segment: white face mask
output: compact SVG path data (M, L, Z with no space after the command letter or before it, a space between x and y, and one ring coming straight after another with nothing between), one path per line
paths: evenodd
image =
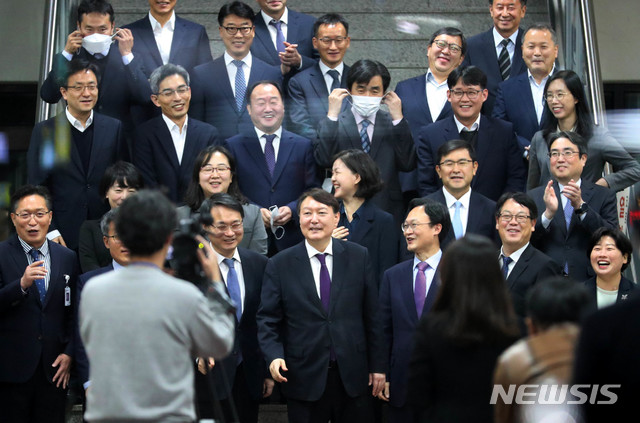
M351 97L353 106L357 113L364 117L368 117L373 115L377 113L380 108L382 97L358 96L352 95Z
M90 54L102 53L108 50L113 40L111 36L109 35L95 33L91 35L84 37L82 41L82 45Z

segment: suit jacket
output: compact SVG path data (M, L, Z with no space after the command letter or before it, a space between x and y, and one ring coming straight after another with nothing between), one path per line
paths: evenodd
M500 120L481 115L479 129L475 148L476 156L479 166L471 184L472 189L494 201L498 200L502 193L523 191L525 183L526 171L523 164L521 151L510 123ZM422 129L416 143L418 156L418 178L420 195L425 196L435 191L442 186L435 169L438 148L447 141L461 138L453 116L432 124Z
M81 271L85 273L108 265L112 260L111 254L104 244L103 239L103 235L100 226L101 219L85 220L80 227L78 251L79 255Z
M327 116L328 110L328 99L329 93L320 67L318 63L300 72L290 79L288 83L288 101L289 127L292 131L297 133L310 139L314 139L317 135L318 124ZM342 74L340 87L347 89L347 75L349 71L349 66L344 65Z
M483 114L491 115L496 99L496 95L499 84L503 81L498 64L498 57L493 36L493 27L489 30L481 33L467 39L467 51L462 66L471 65L479 67L487 76L487 87L489 94L487 101L483 105ZM510 79L527 71L526 65L522 58L522 44L523 30L518 28L518 34L516 39L514 55L511 61Z
M581 186L582 199L588 204L588 211L582 220L574 213L571 219L568 232L565 223L558 183L554 182L553 186L559 203L558 211L546 229L542 225L542 215L546 209L543 198L545 187L539 187L527 193L535 201L539 212L538 218L531 241L535 247L553 259L563 269L566 261L569 265L569 276L576 281L584 281L594 275L586 250L592 233L600 227L605 226L613 228L617 228L617 212L615 192L609 189L582 179Z
M633 293L636 288L636 284L630 280L622 276L620 282L617 296L616 300L616 304L629 299L629 294ZM593 300L594 309L598 307L597 300L597 287L596 276L593 277L583 282L588 289L591 296Z
M393 126L391 116L386 111L379 111L376 115L373 136L371 142L370 156L378 166L385 188L372 199L373 203L392 215L398 224L403 220L405 213L401 187L398 177L398 171L410 171L415 169L416 163L415 149L409 125L406 119L402 119L397 125ZM314 141L314 153L319 167L332 168L334 155L341 151L348 149L357 149L362 150L362 146L357 125L351 109L340 112L337 122L326 117L321 121L318 131L318 136Z
M121 125L119 121L94 112L93 131L93 139L90 159L86 173L79 153L72 139L71 126L64 112L45 121L37 123L33 129L27 155L28 183L47 186L51 193L53 210L53 224L61 233L68 247L77 250L80 225L87 219L99 219L109 208L98 191L101 179L107 167L126 156L124 143L121 136ZM54 148L61 149L70 148L68 161L50 166L43 165L43 161L47 161Z
M195 159L200 152L207 147L221 143L217 129L210 125L192 118L187 120L187 131L182 160L179 162L171 134L162 116L158 116L139 126L136 132L134 147L133 162L140 171L147 187L152 188L163 186L169 189L168 196L174 203L181 203L190 181Z
M291 73L295 74L299 70L305 69L317 63L318 53L314 48L312 42L312 38L314 37L313 26L316 20L313 16L294 11L288 8L287 37L286 41L292 44L298 44L297 51L302 57L302 61L300 69L292 69ZM255 29L255 37L251 46L251 53L256 57L270 65L275 66L279 68L281 63L277 51L266 24L259 10L254 21Z
M469 204L469 210L465 234L472 233L485 236L496 243L498 238L495 226L495 211L496 203L472 189ZM444 251L449 244L455 240L455 234L451 224L450 228L444 239L440 243L440 248ZM447 207L445 196L442 188L426 196L440 203Z
M286 375L288 382L282 385L283 392L289 398L305 401L317 401L325 391L331 348L335 351L338 369L346 394L351 397L367 394L368 373L386 373L387 364L384 355L383 336L378 307L378 291L375 285L375 278L366 248L353 243L333 240L333 266L329 312L325 312L316 288L308 255L304 242L282 252L269 259L265 273L260 304L257 315L259 343L268 364L278 357L284 359L288 369Z
M297 222L297 200L300 195L309 188L317 186L316 176L316 169L311 144L308 139L299 136L283 129L273 177L269 173L261 147L253 126L251 132L243 133L226 140L224 145L228 148L236 159L237 164L236 175L241 192L253 203L262 208L268 208L273 205L282 206L287 206L292 210L293 218L284 227L286 232L283 238L275 241L278 251L293 245L301 240L301 236Z
M223 140L254 128L246 108L246 99L243 104L242 111L238 112L235 99L224 60L224 55L212 61L195 67L192 74L191 89L192 95L189 113L190 117L209 123L217 128ZM272 66L253 56L249 80L247 84L247 88L257 81L268 80L282 84L282 75L279 67Z
M427 315L435 301L440 283L437 271L430 286L422 312L419 317L417 312L414 297L413 274L413 258L389 268L384 274L380 290L380 307L387 350L386 358L390 364L387 380L390 384L390 404L395 407L403 407L406 401L410 354L413 348L413 341L414 333L420 319Z
M13 383L24 383L34 374L38 365L43 367L47 379L51 381L57 370L51 366L59 354L64 353L73 357L73 324L78 266L77 258L74 252L56 243L48 241L51 263L49 287L42 304L35 283L27 289L27 295L23 294L20 285L20 281L28 264L27 257L16 235L12 235L8 240L0 243L0 339L0 382ZM67 284L65 276L68 276L68 285L71 290L71 306L65 306L65 288Z

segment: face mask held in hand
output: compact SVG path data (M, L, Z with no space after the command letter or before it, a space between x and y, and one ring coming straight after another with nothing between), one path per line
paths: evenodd
M351 95L351 102L354 108L357 113L364 117L368 117L373 115L377 113L380 108L382 97L361 96Z
M95 33L91 35L84 37L82 41L82 45L88 52L92 54L103 53L109 50L111 44L113 40L111 36L109 35Z

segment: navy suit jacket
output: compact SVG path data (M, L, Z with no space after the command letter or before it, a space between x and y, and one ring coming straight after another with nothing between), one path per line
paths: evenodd
M385 211L393 215L397 225L401 223L405 214L402 192L398 176L398 171L410 171L416 168L416 154L412 136L407 120L403 119L394 127L390 115L384 111L379 111L376 116L371 146L370 155L379 168L382 179L385 185L384 189L373 197L373 202ZM338 152L348 149L356 149L363 150L356 121L350 108L340 113L336 122L326 117L321 121L318 131L318 137L314 141L315 159L320 167L331 168L333 164L333 158Z
M485 236L493 241L497 243L498 236L496 229L495 211L496 203L472 189L469 204L469 210L465 234L473 233ZM440 248L444 251L449 244L455 240L455 235L452 224L444 239L440 243ZM445 197L442 188L426 196L440 203L447 207Z
M491 115L496 99L498 85L503 82L498 63L498 57L493 36L493 26L490 30L481 33L467 39L467 51L462 66L471 65L479 67L487 76L487 87L489 94L487 101L483 104L483 114ZM527 71L526 65L522 58L522 44L523 30L519 28L515 45L515 49L511 64L510 79Z
M578 282L586 280L594 275L586 249L592 234L596 229L605 226L612 228L618 227L616 194L612 190L581 179L581 192L583 201L587 203L588 209L583 221L574 213L571 219L569 230L567 230L561 203L561 197L557 181L553 185L559 204L559 209L546 230L543 226L541 218L546 208L543 198L545 186L535 188L527 193L536 203L539 213L538 218L531 241L535 247L553 259L563 269L566 261L569 265L569 277Z
M526 171L523 165L522 154L511 124L500 120L481 115L479 129L475 148L476 156L479 166L471 184L472 189L495 201L505 192L516 192L524 190L526 178ZM447 141L461 138L453 116L434 123L422 129L416 143L418 156L418 178L420 195L425 196L435 191L442 186L435 169L438 148Z
M77 250L80 224L88 219L99 219L109 209L99 191L99 185L106 168L117 161L126 157L126 148L121 136L121 123L114 119L94 112L93 129L93 139L90 159L86 173L79 153L72 139L71 126L64 111L54 117L36 124L32 133L27 156L28 183L47 186L51 193L53 210L53 226L60 231L68 247ZM51 163L52 167L47 167L42 163L48 159L54 146L64 148L67 142L70 150L68 162L57 164Z
M633 293L637 287L636 288L636 283L622 276L620 282L617 296L616 300L616 304L622 301L625 301L629 299L629 294ZM595 310L597 307L597 285L596 276L593 277L583 282L589 291L589 293L593 301L593 305Z
M378 304L378 292L367 249L357 244L346 241L333 240L333 269L332 273L329 312L325 311L317 291L310 262L304 242L298 244L273 256L267 263L258 315L258 332L260 346L268 364L277 358L285 359L288 370L286 376L289 382L282 384L283 393L289 398L305 401L317 401L325 391L331 348L335 351L338 369L346 394L351 397L367 394L368 373L386 373L387 367L384 351L384 344Z
M195 160L200 151L211 145L221 144L217 129L210 125L192 118L187 120L187 131L182 160L179 162L170 132L162 116L158 116L139 126L136 132L134 147L133 162L140 171L147 187L152 188L163 186L168 188L168 197L175 203L182 203L184 195L189 184Z
M320 67L317 63L313 66L308 68L292 77L288 83L288 95L289 127L292 131L297 133L310 139L314 139L317 135L317 130L320 122L327 116L328 110L328 99L329 93ZM349 71L349 66L345 65L343 69L340 87L347 89L347 75Z
M522 74L503 82L498 86L495 104L492 113L493 117L502 119L512 123L519 142L522 147L529 146L534 134L543 127L548 118L548 114L545 108L541 118L541 124L538 123L534 102L527 73Z
M286 41L292 44L298 44L297 51L302 57L302 62L299 70L303 70L317 63L318 53L314 48L312 42L312 38L314 37L313 26L316 20L313 16L294 11L288 8L287 37ZM254 20L255 30L255 37L251 46L251 53L256 57L270 65L275 66L279 68L281 63L279 56L269 31L259 10ZM299 69L292 69L290 73L295 73Z
M407 393L408 376L410 356L413 349L413 341L414 333L419 321L429 312L436 298L440 284L437 269L426 297L422 312L418 315L415 303L413 277L413 267L414 257L388 269L384 274L380 290L380 307L387 350L386 358L390 364L387 380L390 384L390 404L395 407L401 407L405 405Z
M235 99L224 60L224 55L212 61L195 67L192 74L191 89L192 94L189 115L197 119L208 123L216 127L220 133L221 139L225 140L240 133L254 128L247 110L245 99L241 112L238 112ZM247 88L257 81L268 80L282 84L282 76L279 67L268 65L253 55L249 80L247 84Z
M281 250L295 244L301 240L301 236L297 221L297 199L307 189L317 186L316 169L311 144L309 140L283 129L273 177L269 173L264 155L255 131L252 126L251 132L243 133L226 140L224 145L229 149L235 158L237 163L236 175L241 192L253 203L262 208L268 208L273 205L282 206L287 206L291 209L293 217L285 226L285 236L276 242L277 249Z
M0 244L0 340L0 382L17 383L26 382L34 373L39 365L43 368L47 378L50 382L58 369L51 366L59 354L65 353L73 358L73 324L77 277L79 268L77 258L74 252L54 242L48 242L51 260L50 279L44 302L42 304L35 283L27 289L27 295L23 294L19 283L29 263L17 235L11 235L9 239ZM65 306L65 288L67 284L65 275L69 277L68 284L71 290L71 306Z

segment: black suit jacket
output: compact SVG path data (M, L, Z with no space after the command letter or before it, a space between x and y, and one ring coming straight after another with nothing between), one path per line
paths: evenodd
M472 233L482 235L487 237L496 243L498 238L495 226L495 211L496 203L472 189L469 204L469 210L465 234ZM444 239L440 243L440 248L444 251L447 246L455 240L455 234L451 225L450 228ZM445 196L442 188L426 196L440 203L447 207Z
M84 273L92 271L108 265L112 260L111 254L104 244L102 232L100 226L101 219L87 220L80 225L79 244L78 249L81 271Z
M28 180L30 184L45 185L50 190L53 204L53 226L59 229L68 247L77 250L80 225L87 219L99 219L109 209L99 191L100 181L107 167L126 156L126 148L121 136L121 125L119 121L94 112L93 131L93 139L90 159L86 173L79 153L72 139L71 126L64 111L56 116L35 125L31 137L27 157ZM54 146L61 148L69 147L68 162L58 163L49 163L51 153Z
M475 150L478 163L478 170L471 183L472 188L495 202L505 192L515 192L524 190L526 179L526 170L523 165L522 152L517 142L511 123L481 115ZM437 122L422 128L416 144L418 158L418 179L420 195L425 196L435 191L442 186L435 169L438 148L447 141L461 138L453 116Z
M216 145L221 143L217 129L210 125L192 118L187 120L187 131L182 159L179 163L170 131L161 115L139 126L136 132L134 147L133 162L140 171L147 187L152 188L160 186L168 188L168 196L174 203L181 203L190 181L195 160L200 151L211 145Z
M192 95L189 116L208 123L216 127L220 133L221 139L224 140L240 133L252 130L253 125L246 109L246 98L243 104L242 110L238 112L235 99L225 64L224 55L212 61L195 67L192 73L191 89ZM252 56L252 64L247 88L256 82L264 80L274 81L282 86L282 75L279 67L272 66L262 61L258 57Z
M630 280L622 276L620 282L617 296L616 300L616 304L629 299L630 294L632 294L636 288L636 284ZM595 276L583 282L588 289L591 296L593 300L594 309L597 308L597 287L596 276Z
M276 358L284 359L288 368L286 375L289 381L281 386L287 397L304 401L317 401L325 391L331 347L335 351L339 372L347 395L351 397L366 394L369 373L386 373L382 328L380 322L378 306L378 292L367 249L354 243L333 240L333 266L329 312L325 312L316 288L307 251L303 242L272 257L267 264L258 314L258 332L260 345L268 365Z
M42 304L35 283L27 289L27 295L23 294L20 285L20 281L28 264L27 257L16 235L12 235L9 239L0 244L0 340L0 382L15 383L24 383L32 376L39 365L43 368L47 378L50 382L58 369L51 366L59 354L65 353L73 358L73 324L77 277L79 268L76 256L74 252L56 243L48 242L51 260L50 279L44 302ZM67 284L71 290L71 306L65 306L65 288ZM64 276L68 276L68 284Z
M536 203L539 213L538 218L531 241L535 247L553 259L562 269L567 261L569 265L569 276L576 281L584 281L594 275L586 250L592 233L600 227L605 226L613 228L617 228L617 212L615 191L592 183L583 179L581 183L582 198L588 205L588 210L583 220L574 214L571 219L569 228L567 232L562 206L558 183L554 182L553 186L559 203L559 208L546 230L543 226L541 218L546 208L543 198L545 186L535 188L527 193Z
M376 116L371 146L370 155L379 168L382 179L385 185L384 189L373 198L373 202L385 211L393 215L397 223L401 223L404 217L404 207L402 193L398 176L398 171L410 171L416 168L416 153L408 122L403 118L395 127L388 112L379 111ZM314 141L314 152L318 165L327 168L332 168L334 155L341 151L348 149L356 149L363 150L355 118L350 108L340 113L337 122L326 117L321 121L318 131L318 136Z

